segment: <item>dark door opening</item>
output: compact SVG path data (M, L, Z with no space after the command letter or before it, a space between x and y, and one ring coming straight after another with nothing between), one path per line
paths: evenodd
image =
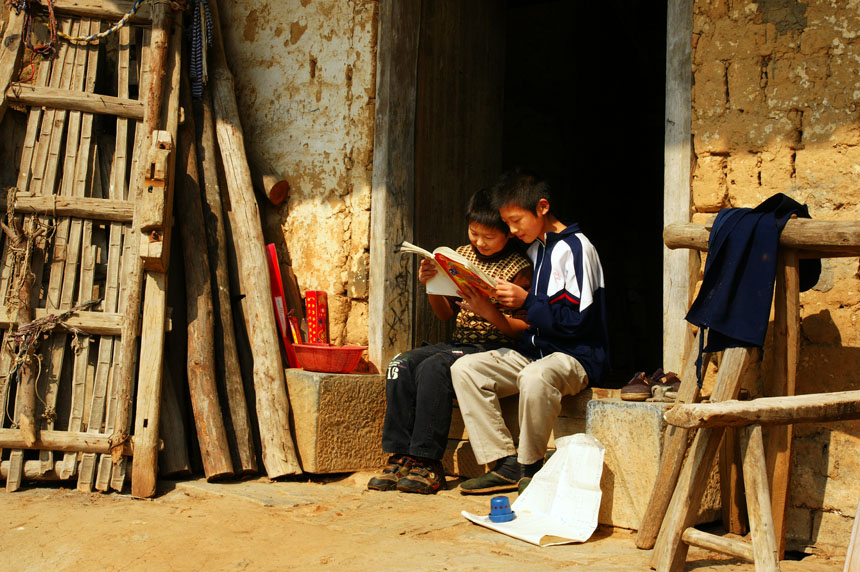
M613 5L567 1L509 0L506 4L489 0L426 0L422 3L416 136L416 238L423 246L458 245L467 242L462 211L468 196L479 187L490 185L501 170L522 164L549 176L555 191L554 211L564 222L577 222L601 254L609 303L613 370L611 383L622 385L638 370L650 372L659 367L662 353L662 221L666 6L632 0ZM445 339L451 329L436 322L420 288L416 293L415 343Z

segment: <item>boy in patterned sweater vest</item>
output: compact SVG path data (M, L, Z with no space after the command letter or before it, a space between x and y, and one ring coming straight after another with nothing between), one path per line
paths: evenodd
M386 393L387 403L382 442L383 450L391 454L385 467L368 482L368 489L433 494L446 484L441 461L446 448L454 395L450 372L451 365L461 356L512 345L513 341L526 326L524 321L513 317L511 310L501 310L486 296L477 313L444 296L428 295L430 304L439 320L447 321L456 315L455 331L449 342L423 346L397 355L388 365L386 376ZM531 264L508 239L509 229L502 221L497 208L492 205L488 190L481 190L474 194L467 207L468 233L470 244L458 247L457 251L494 278L519 284L527 289L532 275ZM429 260L422 259L417 276L423 285L437 273L435 267Z

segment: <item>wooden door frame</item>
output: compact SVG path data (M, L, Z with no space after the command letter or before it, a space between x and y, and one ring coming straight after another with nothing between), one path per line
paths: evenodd
M421 3L380 0L378 21L377 74L372 184L370 250L370 275L368 313L368 349L370 361L382 370L395 354L408 348L412 342L414 274L412 270L412 257L403 257L395 251L402 240L412 240L414 231L413 223L415 179L415 131L418 49Z
M411 345L414 280L410 262L395 251L398 244L413 237L415 166L414 148L417 84L417 67L421 3L379 0L377 73L370 241L370 279L368 311L368 341L370 360L381 369L395 353ZM691 183L692 146L691 142L692 28L692 0L668 0L667 15L665 133L664 138L664 225L690 222L692 210ZM684 319L691 300L695 273L695 253L687 249L671 251L664 246L663 267L663 367L679 372L692 339L689 327Z
M692 22L693 0L669 0L667 9L666 77L665 133L664 138L664 225L690 222L692 213L691 180L692 151L691 132L692 106L691 97L692 75ZM680 372L692 340L691 329L684 318L691 302L697 261L696 253L689 249L670 250L663 246L663 369Z

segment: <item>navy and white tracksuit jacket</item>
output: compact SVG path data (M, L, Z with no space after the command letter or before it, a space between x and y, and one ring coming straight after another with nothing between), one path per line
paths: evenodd
M603 273L596 249L581 232L577 224L571 224L559 233L547 233L545 245L538 239L530 245L527 252L534 265L534 276L531 288L523 305L527 313L528 329L521 335L519 351L528 357L539 359L555 352L563 352L577 359L588 374L589 386L601 383L609 369L609 349Z

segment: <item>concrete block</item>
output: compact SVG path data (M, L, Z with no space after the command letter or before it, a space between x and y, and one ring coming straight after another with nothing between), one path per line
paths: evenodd
M332 374L309 372L297 369L287 369L286 378L291 408L291 418L298 454L303 470L310 473L332 473L374 469L382 466L387 458L381 447L382 431L386 403L384 375L374 375Z
M588 401L586 432L599 440L606 448L603 473L601 480L602 500L598 519L600 523L638 530L655 483L663 450L664 411L669 404L657 402L628 402L613 398ZM718 518L720 503L718 474L715 467L702 502L698 522L709 522Z

